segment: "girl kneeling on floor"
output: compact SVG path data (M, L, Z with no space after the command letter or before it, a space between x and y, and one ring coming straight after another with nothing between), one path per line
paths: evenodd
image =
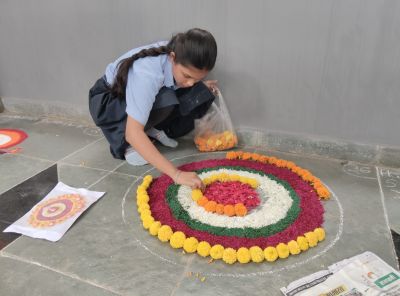
M165 146L176 147L178 143L173 139L189 133L194 127L194 120L203 117L215 98L213 93L216 86L216 81L202 81L214 66L217 54L217 47L214 37L207 31L195 28L183 33L176 34L169 42L161 42L133 49L108 65L104 76L96 81L89 93L89 107L91 115L95 123L102 131L109 143L111 153L115 158L122 159L133 165L143 165L149 162L160 171L171 177L177 184L186 185L196 189L202 187L202 183L196 173L180 171L158 151L149 138L155 139Z

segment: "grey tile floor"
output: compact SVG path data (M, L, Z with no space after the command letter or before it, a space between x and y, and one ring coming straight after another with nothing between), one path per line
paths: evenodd
M400 169L377 167L350 162L310 158L305 156L268 151L267 147L240 147L245 150L267 154L294 161L300 166L308 169L321 179L332 191L334 197L324 204L326 210L324 226L327 232L327 239L314 248L297 256L271 263L226 266L220 262L209 263L196 255L184 255L153 238L142 228L136 211L135 190L144 174L158 175L151 166L133 167L110 156L106 141L96 130L72 125L54 124L47 121L0 115L0 128L15 128L24 130L30 136L19 145L22 149L18 154L0 154L0 200L11 189L48 168L57 167L58 180L72 186L107 192L103 197L80 217L60 241L56 243L20 236L0 251L0 295L216 295L281 295L279 288L298 278L319 270L335 262L368 250L374 252L393 267L398 268L398 263L390 230L400 233ZM164 155L178 165L203 159L224 157L224 153L198 153L191 140L181 140L178 149L160 148ZM206 279L203 283L196 274Z

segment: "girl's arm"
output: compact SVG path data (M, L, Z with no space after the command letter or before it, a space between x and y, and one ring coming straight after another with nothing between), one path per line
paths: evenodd
M144 131L144 126L140 123L128 115L125 136L127 142L147 161L160 171L173 179L175 183L189 186L192 188L202 188L203 186L201 179L193 172L186 172L178 170L173 164L160 153L150 140Z

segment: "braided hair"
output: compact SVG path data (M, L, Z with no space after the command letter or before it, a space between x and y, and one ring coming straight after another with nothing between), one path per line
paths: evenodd
M183 33L178 33L172 37L166 46L155 47L151 48L143 49L130 57L119 61L117 74L111 87L111 93L115 96L121 98L125 97L125 93L129 70L135 61L141 58L158 56L164 54L175 53L175 62L187 67L192 66L198 69L210 71L214 67L217 54L217 47L216 42L212 34L205 30L195 28Z

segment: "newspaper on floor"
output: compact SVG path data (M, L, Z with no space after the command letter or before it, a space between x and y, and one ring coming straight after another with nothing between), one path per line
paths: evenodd
M343 260L328 267L328 270L323 270L293 282L286 287L280 289L285 296L365 296L373 296L377 295L384 296L396 296L400 295L400 273L385 262L372 252L366 252L348 259Z
M79 189L68 186L60 181L46 196L27 213L3 231L6 232L13 232L23 234L27 236L49 240L54 242L59 240L71 226L79 216L95 202L104 195L105 192L90 191L86 189L80 188Z

